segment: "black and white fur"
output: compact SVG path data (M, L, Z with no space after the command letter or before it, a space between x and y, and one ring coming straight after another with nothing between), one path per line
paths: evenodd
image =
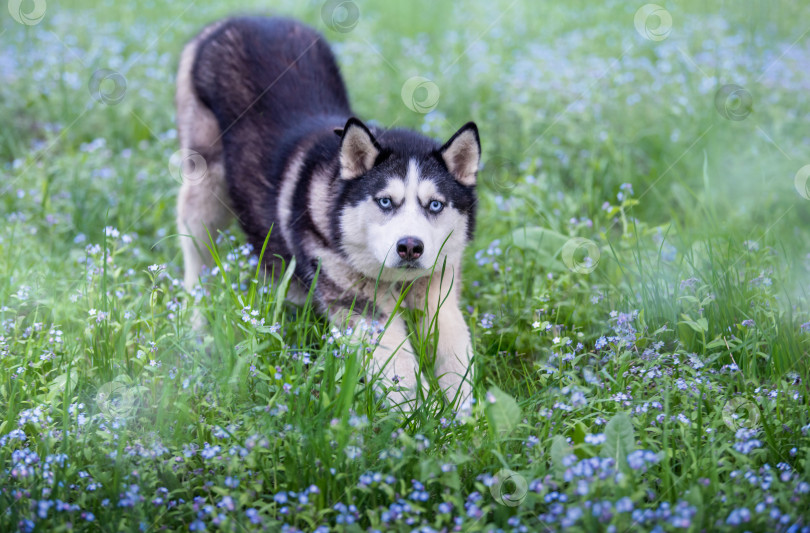
M472 395L472 348L469 331L459 307L461 256L474 228L476 176L481 153L477 127L469 122L443 145L410 130L370 128L354 117L336 61L321 34L290 18L231 18L209 25L185 47L179 65L176 100L180 148L199 153L208 165L206 173L182 184L178 204L178 224L185 261L185 286L190 292L197 284L203 266L211 262L206 243L236 217L254 248L260 251L272 227L264 257L265 267L279 273L281 260L297 259L290 299L301 302L321 265L314 292L317 307L335 323L359 326L374 319L388 325L372 355L372 369L392 391L388 397L407 410L413 405L419 368L396 302L404 289L411 286L404 302L409 307L427 310L425 326L435 319L439 327L435 372L446 395L467 409Z

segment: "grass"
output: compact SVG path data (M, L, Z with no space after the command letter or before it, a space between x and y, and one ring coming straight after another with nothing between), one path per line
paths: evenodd
M475 340L477 402L472 417L458 417L434 391L409 418L384 408L364 379L365 354L310 308L284 304L284 283L269 284L237 228L216 238L217 265L194 296L184 293L173 206L178 185L169 162L177 147L172 105L174 73L181 45L204 23L233 12L267 12L260 2L218 2L215 6L152 1L132 3L48 2L43 19L32 26L1 18L0 158L0 416L0 530L241 530L806 531L810 526L810 420L807 385L810 332L807 192L793 178L807 162L807 6L795 4L667 2L672 32L652 41L664 17L633 25L640 4L583 2L357 3L357 26L338 32L321 2L274 2L274 9L316 25L334 45L358 115L385 125L410 126L443 140L470 118L479 124L484 151L477 232L466 256L462 307ZM401 88L414 75L432 80L441 96L427 115L410 109ZM189 327L194 309L211 323L201 343ZM419 342L420 357L431 360L431 342Z

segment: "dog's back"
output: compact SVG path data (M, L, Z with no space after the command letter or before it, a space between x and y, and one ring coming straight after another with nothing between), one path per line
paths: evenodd
M340 117L342 125L351 114L345 87L332 52L322 36L311 28L291 19L248 17L229 19L222 23L199 44L197 56L192 72L194 86L202 102L213 111L226 138L228 130L238 125L242 121L259 123L271 150L275 148L276 135L294 128L311 117L335 115Z
M202 265L210 260L204 244L236 216L257 254L271 229L265 261L269 266L280 266L277 255L289 260L293 253L282 234L283 217L290 215L278 207L283 183L303 145L316 143L337 150L339 139L333 134L334 128L342 127L351 114L346 90L330 47L318 32L294 20L282 18L241 17L222 20L206 28L186 46L180 61L177 85L178 132L185 156L200 154L208 172L197 180L185 179L180 194L178 226L187 230L194 240L184 239L187 288L194 287ZM183 173L195 177L194 169Z

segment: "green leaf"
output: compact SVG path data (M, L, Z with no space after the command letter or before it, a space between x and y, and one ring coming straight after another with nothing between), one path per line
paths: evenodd
M455 490L460 490L461 486L460 477L457 470L453 470L444 474L441 476L443 485Z
M726 343L725 339L719 336L713 340L706 345L706 350L711 350L715 348L721 348L726 347Z
M588 428L581 422L577 422L574 428L573 441L577 444L583 444L585 437L588 433Z
M356 389L359 383L360 364L358 359L362 359L362 353L350 352L346 357L343 369L345 371L342 378L340 391L336 400L336 415L343 419L348 419L349 413Z
M683 320L678 323L681 324L685 324L698 333L703 333L708 331L708 320L704 317L699 318L697 321L693 320L687 314L682 314L681 316Z
M276 324L279 323L280 318L291 280L291 279L296 267L296 258L293 256L288 264L284 274L279 282L273 314L272 324Z
M701 489L699 485L693 485L690 489L686 491L684 499L699 509L702 509L704 505Z
M615 460L617 465L621 465L626 464L626 457L635 447L635 441L633 425L629 415L624 412L619 412L608 422L605 428L605 434L606 440L602 448L602 452L606 457L611 457Z
M428 458L420 461L420 479L425 480L441 474L441 470L435 458Z
M805 478L810 477L810 449L807 449L807 451L805 455Z
M57 395L61 394L66 390L71 391L75 389L78 379L76 371L62 374L53 379L53 380L49 385L49 392L47 396L48 402L52 401Z
M500 389L496 386L492 386L488 391L485 412L491 428L502 436L504 436L511 432L520 422L522 418L522 412L515 399Z
M469 455L459 451L456 451L449 454L450 461L457 466L463 464L472 460L473 458Z
M556 435L553 439L550 451L552 467L559 476L563 475L566 469L564 462L565 457L573 454L573 449L568 444L565 438L560 435Z

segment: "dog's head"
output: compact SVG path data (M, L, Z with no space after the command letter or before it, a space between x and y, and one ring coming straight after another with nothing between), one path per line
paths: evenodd
M341 192L338 201L338 230L341 247L353 267L367 276L388 280L417 278L429 272L435 264L440 270L446 258L448 266L459 266L462 252L472 233L475 213L475 184L481 153L477 127L471 122L459 129L443 147L428 138L406 130L389 130L380 135L378 140L360 120L351 118L343 129L340 150L340 168Z

